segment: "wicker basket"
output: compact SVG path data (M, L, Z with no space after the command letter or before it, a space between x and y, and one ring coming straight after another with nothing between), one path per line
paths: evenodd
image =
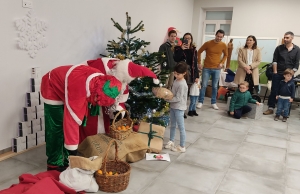
M118 159L118 146L116 140L111 140L109 143L103 159L101 169L103 173L104 174L100 174L96 171L95 173L95 177L96 181L99 186L99 190L112 193L119 192L124 190L127 188L129 181L131 168L129 164ZM112 144L113 142L115 145L115 160L107 161L108 153ZM110 171L119 173L117 174L119 175L106 175L106 172L110 172Z
M110 131L109 136L115 139L119 140L123 140L129 136L132 132L133 121L132 120L130 117L129 112L126 110L121 110L116 114L111 126L110 127ZM125 111L127 114L127 118L123 118L120 120L116 122L115 121L119 114L120 114ZM125 125L130 127L125 131L118 130L118 127L124 126Z

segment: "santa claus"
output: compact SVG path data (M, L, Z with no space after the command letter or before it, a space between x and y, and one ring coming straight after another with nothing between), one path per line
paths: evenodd
M95 60L90 60L86 63L91 67L93 67L108 75L112 75L122 82L122 86L121 93L116 99L114 104L110 107L102 106L99 116L94 113L89 114L86 126L80 128L80 141L84 140L87 136L94 135L98 133L109 133L110 120L113 119L115 114L121 110L126 109L125 104L128 98L129 94L128 85L131 81L137 77L143 77L145 76L152 77L155 84L158 84L159 82L156 75L150 70L148 68L134 63L130 59L121 60L114 58L99 58Z
M57 67L43 76L41 86L41 94L44 99L45 123L46 153L47 157L47 170L56 170L63 171L68 165L68 155L77 155L77 149L79 142L79 126L85 123L88 111L88 104L103 106L110 106L114 104L122 89L122 83L114 77L110 75L106 75L99 70L84 64L71 66L73 65Z

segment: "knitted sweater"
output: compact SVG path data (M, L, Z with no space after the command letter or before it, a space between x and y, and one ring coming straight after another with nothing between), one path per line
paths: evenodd
M219 63L224 64L228 54L228 52L226 44L223 42L216 43L214 40L210 40L210 41L205 42L198 51L198 64L202 63L201 62L201 54L204 50L206 52L206 56L204 62L204 68L214 69L218 69ZM223 53L223 57L221 60L222 52Z
M240 91L238 88L233 95L231 99L230 104L229 111L232 112L237 109L239 109L244 106L248 104L246 103L253 103L253 104L257 102L255 99L253 99L249 91L244 92L240 92Z

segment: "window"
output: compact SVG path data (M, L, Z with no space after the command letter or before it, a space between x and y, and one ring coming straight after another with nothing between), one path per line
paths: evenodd
M230 35L231 24L232 18L232 11L205 11L205 17L203 29L204 30L203 35L214 35L217 30L221 29L225 31L225 35Z

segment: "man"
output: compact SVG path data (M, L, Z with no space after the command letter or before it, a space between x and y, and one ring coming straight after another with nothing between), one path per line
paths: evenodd
M177 35L177 32L174 30L172 30L168 32L168 39L165 43L160 46L159 51L159 52L163 52L166 53L167 60L167 64L170 70L169 78L166 84L168 86L165 86L169 89L171 88L174 80L174 74L173 70L176 64L173 58L174 51L173 51L174 46L176 46L175 43Z
M202 86L200 91L199 102L197 106L197 108L201 109L202 107L208 82L211 76L212 82L212 91L211 104L213 109L217 110L219 109L217 105L216 104L216 98L217 94L218 84L221 68L223 68L226 59L228 55L227 45L223 42L222 43L223 36L224 38L225 32L221 29L217 31L215 35L215 39L205 42L202 46L198 51L198 68L202 69L201 58L201 54L204 50L206 53L206 55L202 72ZM221 60L222 53L223 55L222 59Z
M283 73L287 68L292 69L294 73L298 70L299 66L300 55L300 51L299 47L293 44L292 41L294 37L294 36L293 32L289 31L284 34L284 44L277 46L277 47L274 52L273 59L273 72L272 81L271 92L268 99L268 110L267 110L262 114L267 115L273 114L275 106L276 100L276 94L279 88L280 82L280 81L284 79Z

